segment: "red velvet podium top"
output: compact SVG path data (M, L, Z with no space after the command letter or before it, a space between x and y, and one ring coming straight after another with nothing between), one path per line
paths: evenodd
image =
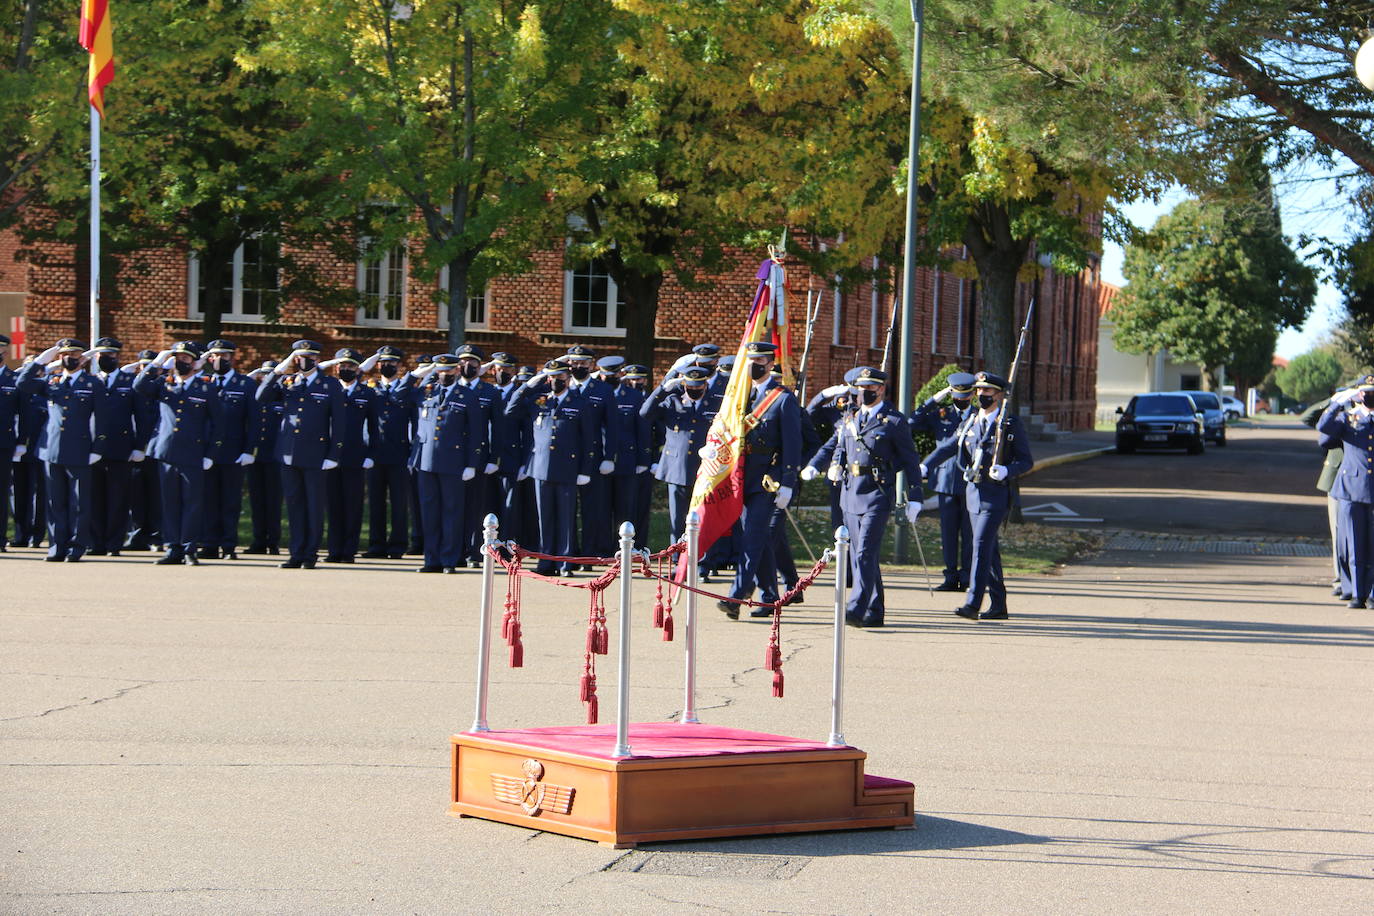
M632 723L627 731L632 756L622 759L652 759L825 750L836 750L825 743L713 725L669 723ZM612 724L587 725L495 730L481 733L464 732L474 737L548 751L556 751L605 760L619 759L612 754L616 739L616 726Z

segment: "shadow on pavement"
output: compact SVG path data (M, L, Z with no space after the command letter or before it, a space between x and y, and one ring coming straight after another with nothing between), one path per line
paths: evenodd
M859 855L1031 845L1052 842L1050 837L1033 835L972 822L918 814L916 830L879 829L704 840L642 845L640 849L650 851L697 852L701 853L797 856Z

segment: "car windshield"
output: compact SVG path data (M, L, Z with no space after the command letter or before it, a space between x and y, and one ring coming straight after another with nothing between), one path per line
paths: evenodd
M1215 395L1208 393L1190 394L1192 399L1199 409L1204 410L1216 410L1220 409L1220 405Z
M1156 396L1158 397L1137 398L1134 413L1138 416L1190 415L1195 411L1188 398L1184 396Z

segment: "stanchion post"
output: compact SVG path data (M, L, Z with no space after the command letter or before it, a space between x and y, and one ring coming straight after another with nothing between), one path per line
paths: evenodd
M627 521L620 526L620 591L617 711L616 743L612 756L619 758L631 756L631 749L628 743L629 711L629 696L631 588L633 573L635 531L633 525Z
M846 526L841 525L835 532L835 584L833 665L831 714L831 728L827 745L833 747L844 747L846 743L842 730L843 685L844 673L844 651L847 602L848 554L850 543L850 534Z
M486 732L490 730L487 721L487 706L489 687L489 667L490 639L495 560L491 552L497 542L499 522L496 516L490 513L484 517L483 560L479 620L476 709L472 732Z
M697 596L694 590L698 585L700 519L696 511L688 513L685 530L686 540L686 570L685 583L689 589L686 593L685 660L685 693L682 722L695 724L699 722L695 705L695 678L697 623Z

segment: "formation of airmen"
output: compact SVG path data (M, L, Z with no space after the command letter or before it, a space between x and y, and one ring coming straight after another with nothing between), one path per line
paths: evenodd
M3 364L9 340L0 334L0 456L0 493L0 545L48 546L49 563L161 549L160 565L191 564L249 554L282 556L283 569L368 559L421 555L420 573L448 573L481 565L481 519L495 512L504 537L540 553L536 573L574 576L578 559L614 554L618 524L629 519L643 541L657 483L665 485L672 538L682 536L692 490L735 359L713 344L696 345L650 390L650 369L576 345L536 370L470 344L405 365L406 353L387 345L370 355L345 347L323 361L319 343L299 339L285 358L242 372L233 341L182 342L124 363L120 341L102 336L92 348L66 338L13 371ZM946 388L905 418L886 398L886 374L859 366L803 407L777 371L775 345L756 341L745 349L751 386L743 445L743 513L730 536L719 539L700 561L703 582L733 566L729 597L718 608L733 619L748 600L777 601L799 581L787 538L788 510L801 480L828 480L833 523L848 525L852 539L848 621L857 627L882 626L885 608L878 550L894 509L914 524L927 480L939 496L945 590L967 593L956 613L973 620L1008 617L996 531L1010 504L1009 482L1032 465L1020 419L1001 412L1006 381L992 372L954 374ZM935 433L938 447L922 461L913 445L918 429ZM238 528L246 488L251 519L251 541L241 547ZM897 473L906 472L907 493L896 493Z
M1351 608L1374 607L1374 375L1364 375L1334 393L1331 398L1310 408L1304 419L1317 429L1320 446L1327 451L1318 486L1328 494L1328 515L1332 532L1333 558L1333 593Z

